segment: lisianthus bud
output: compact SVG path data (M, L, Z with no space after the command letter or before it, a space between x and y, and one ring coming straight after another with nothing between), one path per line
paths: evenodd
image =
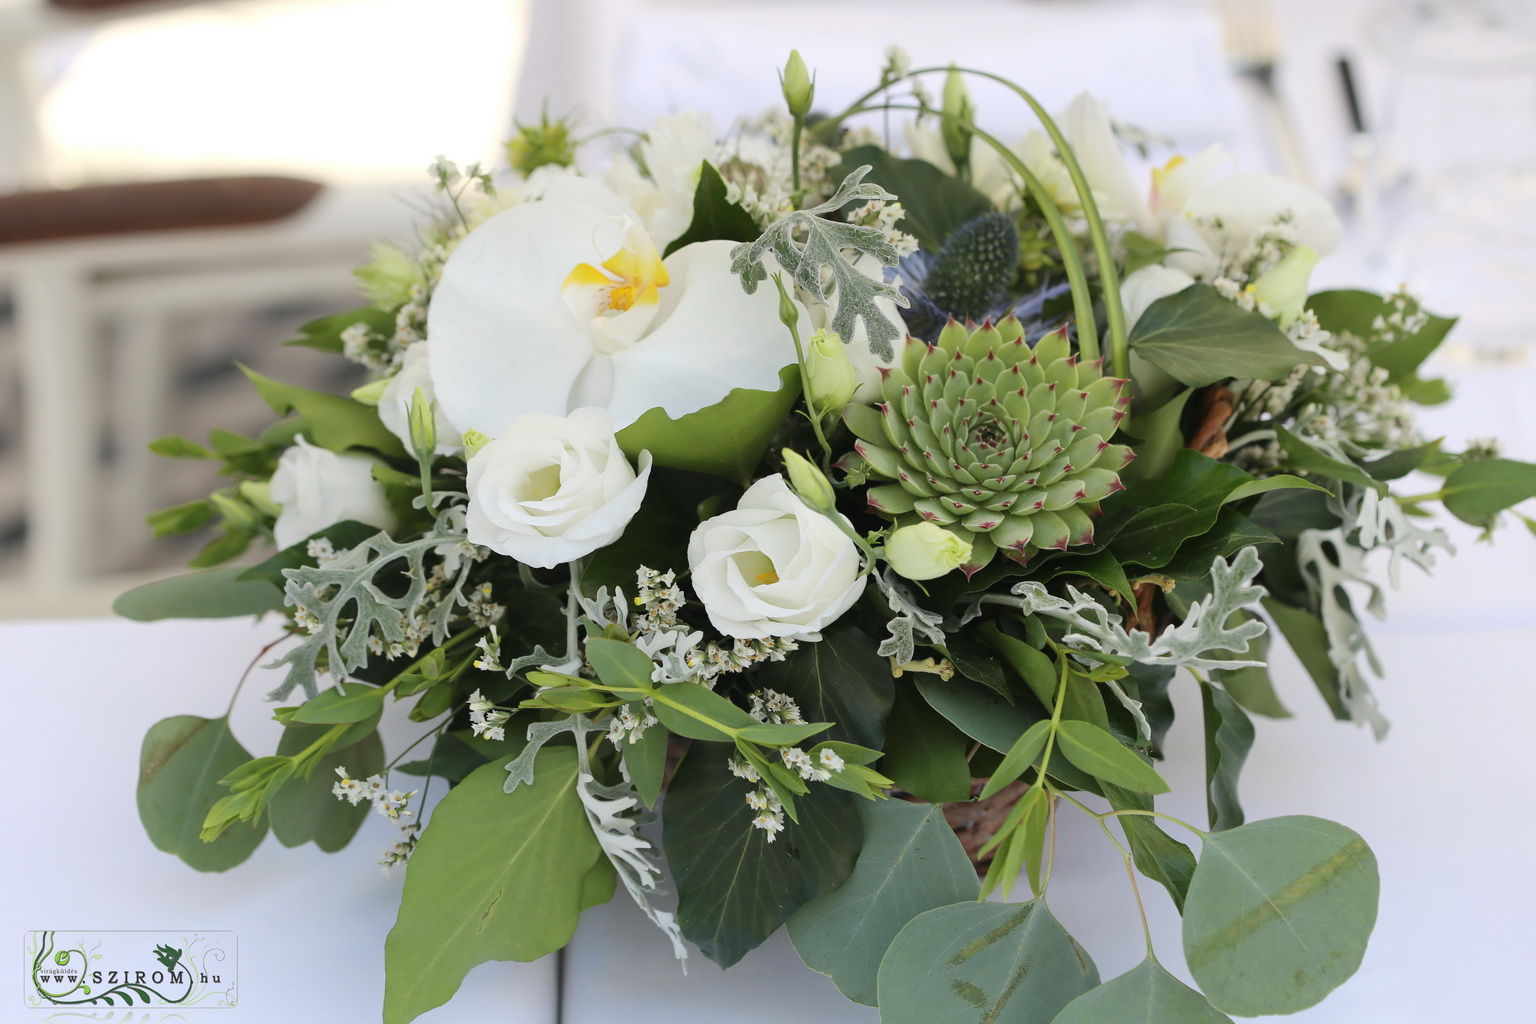
M896 529L886 541L885 554L891 566L899 575L912 580L926 580L939 577L958 567L972 555L972 544L935 523L925 521Z
M547 111L543 111L537 125L517 125L515 135L506 145L508 163L515 170L527 175L540 167L548 165L567 167L575 162L576 146L568 125L560 119L550 122Z
M471 458L491 441L491 437L475 430L469 430L462 435L462 443L466 461Z
M218 491L210 495L209 499L221 516L231 525L248 533L256 533L262 528L262 520L256 509L244 500L228 492Z
M1258 301L1267 305L1278 315L1280 327L1286 328L1299 316L1305 304L1310 276L1320 257L1319 252L1305 245L1297 245L1273 267L1253 283L1253 294Z
M941 127L941 135L949 156L957 168L964 168L968 163L972 133L962 122L968 123L974 119L975 108L960 72L952 67L947 77L943 93L943 111L945 115Z
M820 328L810 336L806 356L806 394L816 414L839 413L850 401L858 385L857 373L838 334Z
M797 452L786 448L782 452L790 484L796 495L809 506L819 511L828 512L833 511L835 506L835 496L832 486L823 473L812 463Z
M796 304L785 287L780 274L774 273L773 278L779 294L779 303L778 312L780 320L784 325L792 330L797 326L799 319L799 311Z
M432 400L428 398L421 387L417 387L414 391L408 415L410 437L413 450L419 459L429 462L435 452L437 441L436 422Z
M782 92L791 116L797 119L803 118L811 109L814 93L814 83L802 59L797 50L792 50L785 67L780 75Z

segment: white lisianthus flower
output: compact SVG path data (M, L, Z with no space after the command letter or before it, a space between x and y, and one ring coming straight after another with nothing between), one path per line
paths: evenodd
M638 475L629 464L614 437L614 418L602 408L580 408L563 417L542 413L525 414L468 460L468 504L466 527L468 540L537 568L550 568L578 559L617 540L639 508L647 487L651 463L649 452L640 453Z
M674 419L720 402L734 388L778 391L780 368L796 361L792 341L779 320L776 290L764 287L747 296L730 268L731 241L708 241L685 246L664 261L634 212L613 191L585 178L552 179L542 200L522 204L493 217L466 236L445 265L429 311L430 371L444 415L459 429L493 436L518 417L534 411L559 416L586 406L608 409L620 430L654 407Z
M377 411L382 424L401 441L407 451L413 450L409 422L409 412L416 389L421 388L425 399L430 402L436 398L430 373L427 341L420 341L406 347L401 368L397 374L389 380L380 397ZM437 439L436 453L440 455L451 454L460 447L459 440L461 434L446 416L438 402L435 412L436 435Z
M283 453L270 482L270 497L281 509L274 525L274 538L279 548L291 547L317 532L342 521L351 520L389 530L396 526L396 519L386 499L383 486L372 477L374 460L364 455L343 455L312 445L300 435L295 444Z
M736 509L711 518L696 528L690 539L688 554L693 586L713 626L727 636L744 639L781 637L813 641L820 639L819 631L845 613L862 594L865 584L857 548L836 524L798 499L779 474L760 479L743 494Z

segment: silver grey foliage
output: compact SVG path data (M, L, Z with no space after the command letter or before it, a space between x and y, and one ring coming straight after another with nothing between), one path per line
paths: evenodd
M905 308L909 302L896 286L869 278L845 254L845 249L872 256L886 266L895 266L900 255L879 229L834 221L822 215L834 213L855 201L892 200L898 198L876 184L861 182L873 166L863 165L846 177L830 200L814 207L789 213L772 223L756 241L733 248L731 270L741 278L743 288L750 295L769 274L762 261L770 252L798 285L823 304L829 303L821 268L827 268L835 285L836 308L831 327L846 343L854 337L855 321L863 320L871 352L887 363L895 358L894 342L905 333L879 310L875 300L884 297Z

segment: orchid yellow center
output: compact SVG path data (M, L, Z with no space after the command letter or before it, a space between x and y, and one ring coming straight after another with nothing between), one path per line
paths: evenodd
M597 239L599 252L612 253L599 264L582 262L572 269L562 284L562 294L573 313L589 322L602 340L620 347L633 343L640 336L659 303L660 289L669 285L669 275L660 255L641 226L631 221L616 221L609 224L621 233L617 239L605 229L607 240Z

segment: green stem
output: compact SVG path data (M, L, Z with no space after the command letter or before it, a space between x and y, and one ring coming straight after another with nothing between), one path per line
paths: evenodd
M1054 741L1061 722L1070 670L1065 654L1058 647L1057 652L1061 667L1059 683L1052 714L1050 730L1047 737L1046 745L1042 753L1037 778L1043 783L1046 778L1047 771L1054 748Z
M796 206L800 203L801 183L800 151L801 145L801 139L804 126L804 119L803 115L794 116L791 138L792 186Z
M1042 183L1015 153L994 136L977 127L971 122L941 111L929 111L932 115L961 123L976 137L991 146L1011 169L1022 178L1031 194L1035 197L1060 252L1062 265L1072 292L1076 319L1079 350L1085 360L1095 361L1100 358L1097 323L1093 308L1092 293L1088 286L1083 264L1074 239L1059 208L1051 198ZM891 109L916 111L924 108L905 104L882 104L859 109L856 113L879 109Z
M816 438L823 453L823 470L832 455L832 449L824 434L821 425L822 412L813 403L811 396L809 374L803 346L795 320L780 317L791 334L796 353L802 388L802 392ZM779 273L774 273L772 277L779 292L782 304L789 305L792 301Z
M225 711L225 718L231 713L235 702L243 686L253 670L268 653L277 645L297 634L291 627L284 635L270 642L260 650L244 670L235 687Z

